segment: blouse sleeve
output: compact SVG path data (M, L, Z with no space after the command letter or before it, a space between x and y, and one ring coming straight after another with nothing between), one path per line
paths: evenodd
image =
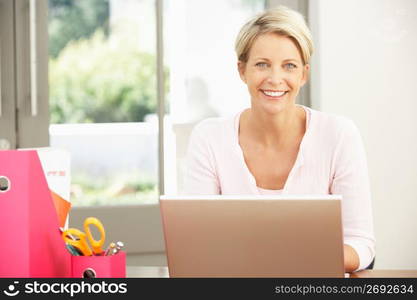
M330 190L331 194L339 194L343 196L342 205L342 212L344 236L344 243L354 248L358 255L360 260L358 270L366 268L372 261L375 256L375 240L373 230L373 220L371 202L370 187L365 149L358 129L352 121L348 121L346 127L342 130L340 139L335 153L333 178Z
M220 194L220 186L215 167L215 161L213 153L209 143L211 137L207 127L204 121L194 128L191 134L188 147L186 159L186 164L184 182L184 194L196 195L198 194L203 195Z

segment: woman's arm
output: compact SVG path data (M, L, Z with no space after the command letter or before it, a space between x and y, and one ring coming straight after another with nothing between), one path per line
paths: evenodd
M366 158L366 154L359 131L352 121L344 121L340 129L340 137L333 163L334 172L330 192L333 194L338 194L342 195L342 214L345 250L345 267L346 271L354 271L364 269L371 263L375 253L375 240L373 230L373 222L370 187Z

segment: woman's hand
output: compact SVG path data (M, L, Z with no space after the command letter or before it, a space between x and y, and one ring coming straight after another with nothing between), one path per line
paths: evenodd
M351 246L344 244L344 262L345 272L346 272L350 273L356 270L359 266L359 257L357 253Z

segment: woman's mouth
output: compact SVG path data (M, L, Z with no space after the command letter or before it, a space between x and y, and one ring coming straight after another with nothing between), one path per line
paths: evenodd
M261 91L267 98L274 99L281 99L284 95L288 93L288 91L283 91L265 90L261 90Z

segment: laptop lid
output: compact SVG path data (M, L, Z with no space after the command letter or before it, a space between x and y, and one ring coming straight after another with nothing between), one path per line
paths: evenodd
M341 196L335 195L313 196L291 196L287 195L273 196L160 196L160 205L170 277L344 277L343 238L341 216Z

